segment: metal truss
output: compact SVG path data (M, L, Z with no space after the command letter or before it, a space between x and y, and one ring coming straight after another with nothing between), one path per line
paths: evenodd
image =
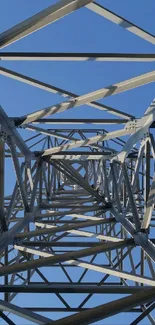
M155 324L152 312L155 307L154 301L155 297L155 240L154 236L155 218L154 208L155 202L155 172L154 168L155 152L155 142L153 132L155 117L155 100L150 99L150 106L140 118L100 103L99 99L121 93L155 81L155 71L132 78L83 95L79 95L5 68L0 67L1 75L65 97L64 101L20 117L7 116L4 108L0 108L0 225L1 232L0 241L1 264L0 273L1 280L0 285L0 317L8 324L14 324L13 314L22 318L25 325L25 319L35 324L57 324L61 325L78 324L92 324L101 320L106 324L106 318L125 312L130 312L136 315L132 324L138 324L146 317L148 323ZM95 13L107 19L148 42L155 44L155 36L105 8L92 0L61 0L43 11L0 34L0 48L2 49L9 45L84 6ZM104 53L22 53L1 51L0 60L79 61L116 61L149 62L155 61L155 54ZM73 109L83 105L103 111L103 118L61 119L51 115ZM5 159L11 160L15 171L16 182L12 193L6 196L4 192L4 167ZM20 307L14 298L24 293L24 304ZM37 298L46 293L50 300L45 308L43 302L44 298ZM106 132L105 124L117 126L115 131ZM30 133L26 139L22 137L22 129ZM104 118L104 112L110 113L113 118ZM75 129L81 123L85 128ZM55 129L54 124L59 124L61 128ZM67 318L60 312L67 312ZM74 303L75 293L78 301ZM31 296L31 305L29 301L29 292Z

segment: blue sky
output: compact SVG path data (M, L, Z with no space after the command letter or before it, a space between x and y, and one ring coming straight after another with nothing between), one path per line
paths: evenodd
M7 51L15 51L76 52L113 52L154 53L154 47L149 43L139 38L131 33L99 16L84 7L68 16L5 48L0 52ZM30 62L6 62L2 61L1 66L27 75L48 83L74 92L78 94L83 94L112 84L153 70L155 67L155 63L141 63L97 62ZM0 76L0 103L9 116L20 116L59 102L65 100L58 95L55 95L8 78ZM112 0L98 0L99 3L143 28L155 35L155 25L154 20L155 4L154 0ZM0 33L57 1L50 0L1 0L0 21ZM100 101L101 102L139 117L143 114L153 99L155 87L153 83L145 86L110 97ZM67 118L94 118L112 117L109 114L84 106L69 111L55 116L55 118L62 117ZM115 318L105 320L98 324L125 324L122 315ZM106 301L96 295L89 306L100 304ZM13 177L10 172L10 181L9 188L13 183ZM22 299L17 298L15 302L20 304ZM147 324L147 318L146 320L140 324ZM55 319L60 316L55 314ZM38 301L44 298L38 297ZM131 321L133 316L129 315ZM46 317L51 317L48 313ZM74 301L77 302L77 296ZM128 317L126 313L124 317Z

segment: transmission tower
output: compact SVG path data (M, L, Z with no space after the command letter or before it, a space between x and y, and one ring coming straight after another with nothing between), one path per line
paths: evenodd
M129 324L127 313L132 313L133 319L132 324L139 324L145 319L148 324L155 324L153 316L155 293L155 272L154 268L155 254L154 236L155 218L154 210L155 190L154 162L155 156L155 142L153 133L155 124L155 100L150 99L150 104L141 118L100 103L100 99L127 91L151 83L155 81L155 70L82 95L79 95L5 68L1 66L0 74L65 98L61 102L26 115L16 117L7 115L4 107L0 107L0 250L1 254L0 283L0 316L6 324L15 324L14 319L15 315L21 317L21 324L51 324L55 325L96 324L107 324L107 318L120 314L120 319L124 319L124 324ZM46 9L0 34L0 60L35 61L98 61L151 62L155 61L155 54L103 53L52 53L4 52L5 47L38 30L85 6L89 10L117 25L147 42L155 45L155 36L97 3L90 0L60 0ZM87 105L89 117L89 106L103 112L103 118L69 118L63 119L54 114L76 109L83 105ZM5 195L5 181L10 182L4 167L6 160L13 163L16 179L13 190L9 195ZM115 126L115 130L107 131L105 124ZM111 118L104 118L106 112L111 113ZM54 129L57 123L59 128Z

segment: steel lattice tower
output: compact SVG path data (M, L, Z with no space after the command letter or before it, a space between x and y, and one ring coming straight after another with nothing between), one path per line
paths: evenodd
M0 316L8 324L14 324L13 314L22 317L25 325L25 319L35 324L74 325L92 324L101 321L105 324L107 318L123 312L134 312L135 318L132 324L139 324L146 317L148 323L155 324L152 312L155 307L155 272L154 268L155 254L154 236L155 216L154 211L155 189L154 163L155 155L155 143L153 132L155 117L155 101L151 99L144 115L139 118L100 103L99 99L121 93L155 81L154 71L117 83L84 95L78 95L8 69L1 67L0 74L65 97L62 102L24 116L18 117L7 116L4 108L0 107L0 224L1 234L0 241L1 263L0 274L1 278L0 287L1 296L0 305ZM148 42L155 44L155 36L110 11L101 5L90 0L60 0L55 4L0 34L0 48L2 49L9 45L84 6L95 13L107 19ZM85 61L90 60L101 61L155 62L155 54L91 53L25 53L6 52L0 52L0 60ZM52 114L68 111L82 105L90 106L103 112L103 118L95 119L61 119ZM16 182L12 193L7 197L4 192L4 167L5 159L12 160L15 172ZM51 302L45 307L43 303L45 295L37 303L38 295L47 294ZM24 294L24 304L19 306L14 299L17 295ZM106 132L105 124L115 124L115 131ZM23 129L31 133L28 139L22 137ZM89 304L94 295L97 299L95 305ZM105 111L111 113L111 118L104 118ZM55 311L59 312L59 320L54 320ZM60 124L61 129L54 129L54 124ZM74 303L75 293L80 304ZM77 129L77 124L85 125L81 129ZM39 281L33 281L36 275ZM28 301L31 293L31 305ZM74 127L68 128L69 123ZM127 319L124 324L129 324ZM35 131L33 137L31 131Z

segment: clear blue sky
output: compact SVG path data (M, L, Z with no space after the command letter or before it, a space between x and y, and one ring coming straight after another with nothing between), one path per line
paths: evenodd
M0 51L15 51L74 52L115 52L154 53L154 47L149 43L139 38L131 33L99 16L85 8L83 8L31 35L5 48ZM40 80L79 94L83 94L112 84L153 70L155 67L155 63L132 63L96 62L92 61L86 62L7 62L2 61L1 66L5 67L30 76ZM25 114L62 101L62 97L47 92L30 86L23 83L0 76L0 103L9 116L20 116ZM123 16L153 34L155 34L155 25L154 21L155 5L155 0L101 0L97 2L102 4L109 9ZM0 33L57 1L53 0L0 0ZM101 102L139 117L142 115L154 97L155 84L151 84L126 92L122 94L110 97L100 101ZM86 106L77 108L68 112L60 114L54 117L82 117L86 118L95 117L111 117L107 114ZM123 315L100 322L97 324L129 324L133 318L132 315L124 314L127 320L124 320ZM90 302L89 306L97 305L108 301L111 297L100 298L96 295ZM42 302L44 295L37 298L37 302L46 303L49 305L55 303L57 298L50 298ZM30 305L34 303L33 296L26 295ZM16 298L15 303L20 304L25 302L20 298ZM13 176L10 171L10 182L9 186L13 185ZM77 303L77 295L72 299ZM140 324L147 324L147 318L146 320ZM14 317L18 325L18 318ZM97 273L96 278L101 278ZM60 317L56 313L55 318ZM52 316L47 314L47 318ZM56 273L54 277L56 280Z

